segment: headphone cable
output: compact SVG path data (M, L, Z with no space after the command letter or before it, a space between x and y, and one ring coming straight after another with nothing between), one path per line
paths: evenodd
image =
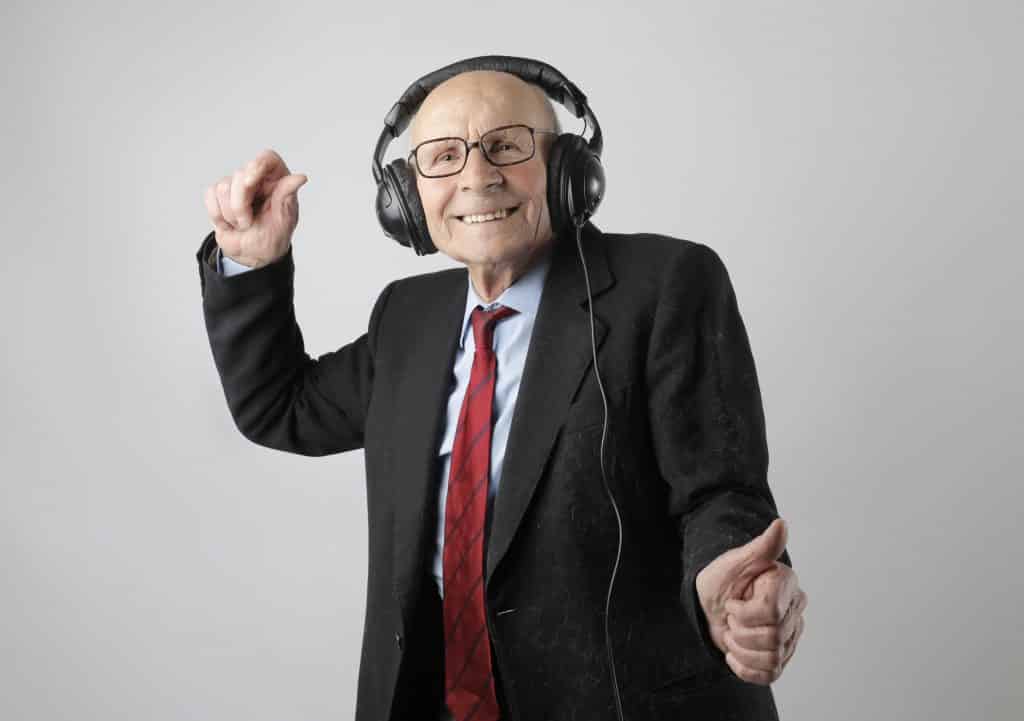
M577 222L574 217L573 222L575 228L577 245L587 291L594 371L604 406L604 419L600 449L600 464L603 485L615 513L618 526L618 548L606 596L605 617L605 629L606 647L613 684L614 695L619 721L624 721L624 717L615 668L609 624L609 615L611 595L622 551L623 531L621 516L605 474L604 457L606 439L608 427L608 403L598 366L594 321L593 306L589 276L582 246L581 234L582 222Z

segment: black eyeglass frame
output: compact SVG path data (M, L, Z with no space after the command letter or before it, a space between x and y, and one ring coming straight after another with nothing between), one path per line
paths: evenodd
M460 174L468 162L469 154L474 147L479 147L484 157L488 162L497 167L507 167L526 162L532 159L536 155L537 143L535 137L536 133L559 135L557 131L535 128L522 123L516 123L490 129L481 135L480 139L471 143L464 138L453 136L449 136L427 139L418 144L412 149L407 157L407 163L414 166L417 172L424 178L435 179L449 177ZM484 137L493 132L519 127L529 129L532 145L532 151L528 157L507 163L498 163L491 159L481 144ZM418 149L426 144L443 140L458 140L463 143L465 150L462 166L456 171L439 175L427 175L420 169L418 161L410 162L416 159Z

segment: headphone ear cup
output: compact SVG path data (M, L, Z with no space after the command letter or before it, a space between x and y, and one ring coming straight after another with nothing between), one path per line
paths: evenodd
M560 235L573 233L577 219L581 225L596 212L605 191L605 178L600 159L582 136L565 132L557 138L551 149L548 167L548 203L554 233Z
M438 251L431 239L424 211L416 183L416 172L405 159L399 158L390 163L394 168L394 172L402 191L401 196L404 201L411 220L410 234L414 247L419 255L430 254Z
M552 146L549 153L547 176L547 199L552 229L555 235L559 237L564 236L571 226L566 198L567 194L567 176L565 172L566 161L565 157L573 142L574 135L566 132L557 137Z
M581 198L585 220L594 215L599 207L605 192L605 174L599 155L595 154L588 144L584 144L583 150L578 162L574 164L572 181L573 193L573 198ZM577 213L582 209L577 208Z
M403 246L409 246L408 230L405 221L405 215L399 205L403 202L400 198L401 192L399 185L395 180L394 170L388 166L383 166L381 179L378 183L375 207L378 220L386 236L395 240Z
M398 158L384 167L385 184L378 189L377 210L378 218L387 235L406 247L412 247L419 256L438 252L431 239L424 212L415 182L415 172L404 159Z

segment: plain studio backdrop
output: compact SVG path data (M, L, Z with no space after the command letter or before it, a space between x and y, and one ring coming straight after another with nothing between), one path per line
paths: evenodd
M297 316L311 355L331 351L364 333L373 301L391 279L457 265L442 254L420 257L385 237L376 222L369 160L385 114L413 79L458 59L489 53L536 57L559 68L586 93L604 129L608 194L593 221L604 231L661 233L709 244L727 264L750 337L762 388L771 458L769 481L789 531L795 568L810 600L798 653L772 688L783 719L1020 719L1024 708L1021 554L1022 317L1022 11L1019 2L777 2L735 3L330 3L7 3L0 13L3 92L3 356L0 641L0 718L21 720L344 719L354 712L367 571L365 478L361 450L319 459L290 455L249 444L233 426L205 334L195 253L209 226L203 190L270 146L310 181L299 191L300 219L294 238ZM581 132L583 123L559 108L566 131ZM387 154L405 153L406 135Z

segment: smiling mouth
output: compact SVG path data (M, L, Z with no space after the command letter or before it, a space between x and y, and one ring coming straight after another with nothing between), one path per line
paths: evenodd
M462 223L468 225L476 225L493 222L498 222L512 216L521 206L518 205L510 208L503 209L491 214L454 216Z

